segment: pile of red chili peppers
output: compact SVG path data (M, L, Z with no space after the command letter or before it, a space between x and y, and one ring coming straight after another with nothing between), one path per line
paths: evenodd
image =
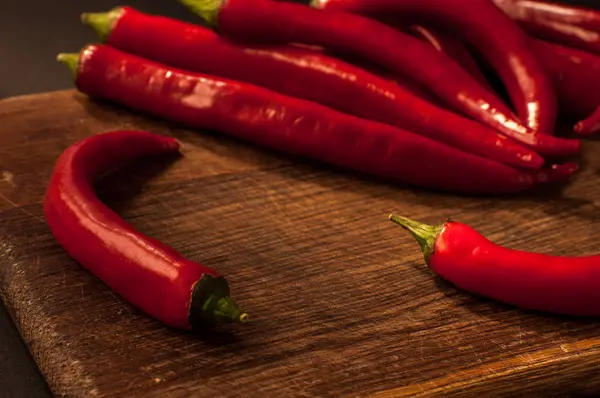
M63 53L57 57L73 71L76 85L81 92L183 125L219 131L262 146L403 183L432 189L472 194L513 194L544 184L567 181L580 166L569 158L581 153L581 138L600 131L600 11L537 0L471 0L465 8L447 0L313 0L310 6L271 0L179 0L210 27L147 14L125 5L105 13L82 14L82 21L96 31L102 43L89 45L77 53ZM176 141L144 132L120 131L93 137L71 146L59 159L45 199L46 215L54 235L67 251L100 279L138 307L169 325L185 328L222 321L245 321L247 316L230 297L228 284L217 272L185 259L172 249L136 231L96 199L91 188L91 177L127 158L177 150ZM416 236L434 269L472 290L531 308L556 307L559 312L590 313L572 300L573 290L561 290L553 275L530 273L552 284L559 293L542 303L524 296L514 300L480 281L487 279L501 280L505 271L489 253L497 249L458 223L432 228L401 218L394 218ZM575 279L574 283L595 302L597 288ZM561 121L572 122L571 137L556 136ZM470 264L479 261L482 272L468 276ZM71 234L85 237L83 246L69 243ZM489 255L473 260L476 247ZM477 245L463 244L461 233ZM531 257L530 261L551 261L547 258ZM515 266L521 260L507 255ZM470 259L459 257L471 249ZM561 260L553 260L554 267L561 268ZM514 286L522 292L532 286Z
M308 5L272 0L179 0L211 28L141 12L125 5L105 13L85 13L81 20L96 31L103 43L90 45L75 54L62 54L58 57L74 71L77 88L90 96L110 100L130 108L198 129L211 129L289 154L299 155L413 186L459 193L478 194L512 194L544 184L568 180L579 167L576 158L582 150L581 138L600 129L600 90L593 89L600 56L588 52L591 46L565 47L579 43L542 34L550 28L528 29L538 14L550 12L544 2L527 1L473 0L468 7L456 7L448 0L318 0ZM558 122L572 121L571 136L556 136ZM522 22L524 12L513 11L521 7L531 16L527 25ZM595 11L576 9L591 18ZM558 20L561 9L552 16Z

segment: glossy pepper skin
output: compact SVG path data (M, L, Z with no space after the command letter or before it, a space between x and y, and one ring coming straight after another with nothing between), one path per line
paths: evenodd
M400 92L406 90L431 102L432 95L417 87L409 81L362 59L344 54L328 53L323 47L298 44L275 46L237 43L220 36L210 29L171 18L144 13L132 7L122 6L105 13L84 13L81 18L83 23L91 27L105 43L126 52L179 68L197 72L208 73L265 87L281 93L314 101L356 115L366 111L370 115L378 115L375 96L389 99L390 95L387 85L380 87L382 82L365 73L362 69L400 85ZM376 103L361 101L366 96ZM407 96L406 101L414 101L414 97ZM347 64L356 65L361 69L351 67ZM295 78L289 79L291 73ZM398 102L404 99L401 95ZM306 84L306 78L311 84Z
M142 131L114 131L85 138L69 147L57 159L43 202L45 217L54 237L71 257L123 298L146 313L172 327L182 329L198 329L219 322L245 321L248 317L229 296L229 287L225 279L214 270L187 259L173 249L156 240L137 231L96 197L93 186L94 179L99 175L123 163L143 157L178 152L179 144L172 138Z
M344 114L315 103L281 95L263 88L225 79L174 69L121 51L105 45L92 45L83 49L81 54L63 54L58 57L75 71L77 89L91 96L113 101L130 108L193 127L220 131L245 140L290 154L300 155L393 180L430 188L469 193L515 193L543 183L566 179L578 168L572 162L536 171L520 171L500 163L463 152L433 140L390 126Z
M487 90L493 93L493 90L481 70L477 62L471 54L469 49L465 45L463 41L449 31L442 28L416 24L403 28L406 32L428 43L438 51L444 54L455 61L460 65Z
M505 248L490 241L468 225L448 220L444 225L430 226L402 217L391 215L390 219L409 231L419 244L425 257L425 261L430 269L444 279L465 290L485 297L526 309L562 314L582 316L600 316L600 256L578 257L560 257Z
M586 135L596 133L600 131L600 106L591 115L584 119L576 123L573 129L575 133Z
M533 55L529 47L527 35L509 18L488 0L470 0L467 6L457 6L456 2L445 0L313 0L312 4L315 8L347 11L359 13L384 13L395 12L406 17L413 16L444 27L469 43L482 54L500 76L506 87L519 116L529 128L537 132L550 134L554 131L557 108L557 100L550 78L542 66Z
M174 67L194 72L199 72L258 85L291 96L317 102L349 114L389 124L438 140L456 148L507 164L519 167L539 169L544 161L535 151L518 144L502 135L473 121L435 106L397 85L369 73L362 69L317 52L288 46L276 47L253 47L238 45L220 37L211 30L171 19L144 14L131 8L119 8L106 14L84 14L82 19L95 28L108 45L129 53Z
M525 31L533 36L552 42L587 51L600 55L600 12L589 8L567 4L556 1L520 0L492 0L500 9L519 24Z
M560 102L560 108L567 116L583 120L593 114L600 105L600 56L579 50L540 40L532 39L532 47L536 56L546 65L553 78Z
M580 151L581 143L575 140L562 140L541 134L535 134L518 120L503 102L484 88L459 65L420 40L374 20L349 13L314 9L300 4L262 0L253 1L239 0L179 0L187 7L210 23L216 26L220 34L240 41L267 44L301 43L322 46L328 49L360 56L397 74L408 78L434 93L451 107L519 142L529 145L539 153L547 154L551 151L566 154Z

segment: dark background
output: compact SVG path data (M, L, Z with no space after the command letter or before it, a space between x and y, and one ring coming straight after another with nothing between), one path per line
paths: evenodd
M79 22L80 13L88 11L107 11L118 5L128 5L149 13L160 14L192 22L199 22L198 18L192 15L174 0L132 0L125 2L106 0L61 0L57 1L39 0L0 0L2 4L0 14L0 98L72 87L71 74L54 59L59 52L75 52L88 43L97 41L91 31ZM13 324L0 302L0 396L5 398L52 397ZM599 0L570 0L565 2L600 7ZM450 0L459 4L467 0Z

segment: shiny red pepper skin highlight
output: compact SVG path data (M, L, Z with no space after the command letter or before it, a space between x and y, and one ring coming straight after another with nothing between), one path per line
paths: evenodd
M585 7L568 4L556 1L524 0L491 0L506 14L520 25L523 30L533 36L569 47L576 48L600 55L600 11Z
M458 222L449 221L441 225L430 226L399 216L391 215L390 219L404 228L417 240L424 255L426 264L436 274L460 288L473 293L526 309L562 314L585 316L600 316L600 256L576 257L561 257L509 249L493 243L469 226Z
M128 302L167 325L179 329L200 329L219 322L245 322L248 317L229 296L228 282L213 269L199 264L185 258L175 250L156 240L137 231L96 197L93 187L94 180L97 176L126 162L148 156L178 153L179 145L175 139L142 131L113 131L84 139L68 147L57 160L43 202L45 217L54 237L70 256Z
M307 157L381 177L388 180L424 187L455 192L487 194L516 193L544 183L567 180L579 167L574 163L567 163L533 171L516 169L451 147L439 142L394 127L345 114L312 102L282 95L260 87L207 75L178 70L121 51L105 45L94 45L85 47L80 54L64 54L58 57L75 72L77 89L93 97L113 101L124 106L192 127L223 132L241 139L289 154Z

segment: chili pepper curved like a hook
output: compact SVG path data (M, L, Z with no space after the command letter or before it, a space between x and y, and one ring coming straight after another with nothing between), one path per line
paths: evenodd
M146 313L172 327L183 329L199 329L216 323L245 322L249 316L230 298L228 282L215 270L184 258L180 253L158 241L137 231L96 197L92 184L96 176L120 164L141 157L178 152L179 144L175 139L143 131L115 131L86 138L68 147L57 160L43 201L45 217L54 237L71 257L123 298Z

